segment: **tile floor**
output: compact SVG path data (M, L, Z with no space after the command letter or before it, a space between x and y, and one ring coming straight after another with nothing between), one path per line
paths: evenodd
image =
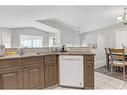
M105 90L116 90L114 89L118 90L116 89L122 89L126 90L127 88L127 82L122 80L117 79L103 74L96 72L95 73L95 90L102 90L100 89ZM50 87L46 89L60 90L77 90L79 89L67 88L55 86L54 87Z
M95 75L94 78L94 89L97 90L127 90L127 81L125 81L111 77L104 74L102 74L98 72L95 71L94 74ZM52 87L50 87L46 89L60 90L78 90L80 89L67 88L55 86ZM100 66L95 66L97 68Z
M122 89L127 89L127 82L122 80L117 79L103 74L96 72L95 73L95 90L103 89L108 90Z

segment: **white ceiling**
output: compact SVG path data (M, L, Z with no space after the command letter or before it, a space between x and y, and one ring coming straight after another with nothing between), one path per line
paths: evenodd
M52 32L57 31L57 29L50 27L45 24L36 21L39 20L56 19L66 24L67 25L74 27L81 27L81 32L86 32L101 28L117 24L117 22L116 20L119 15L123 14L123 8L127 7L127 6L0 6L0 27L16 28L19 27L32 27L30 26L44 30L51 30L48 32Z

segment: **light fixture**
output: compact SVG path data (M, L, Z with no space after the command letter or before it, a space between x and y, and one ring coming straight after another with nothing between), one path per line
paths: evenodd
M124 10L124 12L123 16L121 16L117 17L117 21L122 24L125 25L127 25L127 13L126 12L127 8L122 9Z

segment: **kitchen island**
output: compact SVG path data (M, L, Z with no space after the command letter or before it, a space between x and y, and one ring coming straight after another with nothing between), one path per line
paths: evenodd
M20 55L8 56L0 57L0 89L42 89L55 85L59 85L59 55L69 55L73 56L78 55L83 56L83 60L84 80L84 89L94 89L94 54L90 52L80 52L73 51L69 52L64 52L66 53L58 52L43 52L35 54L30 54Z

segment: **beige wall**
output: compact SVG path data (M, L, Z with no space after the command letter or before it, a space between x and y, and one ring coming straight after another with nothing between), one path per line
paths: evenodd
M100 62L98 61L105 60L105 53L104 48L107 47L115 47L116 34L116 30L122 27L119 25L115 25L113 26L107 27L93 31L85 33L82 35L82 45L87 43L87 39L88 41L87 37L88 35L92 35L92 36L96 37L97 45L97 49L93 49L93 52L97 53L96 54L95 61ZM93 41L96 39L92 39Z

